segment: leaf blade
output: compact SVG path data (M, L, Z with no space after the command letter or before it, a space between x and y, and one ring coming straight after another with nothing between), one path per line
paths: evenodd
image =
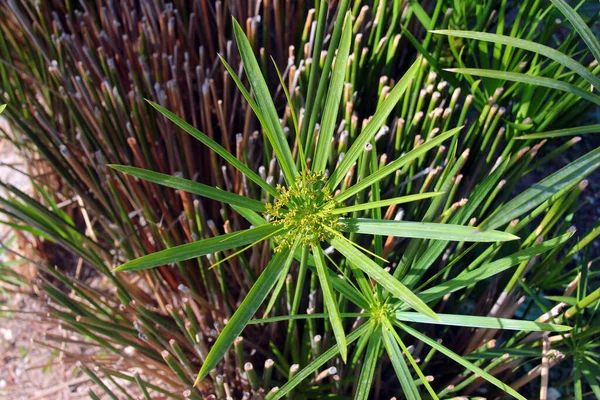
M408 163L424 154L431 149L457 133L462 129L462 127L458 127L441 134L428 141L381 168L376 172L359 181L359 182L343 191L335 197L336 201L340 202L358 193L362 190L370 186L374 183L382 179ZM345 160L347 156L343 158Z
M454 30L433 30L432 33L444 35L485 41L519 48L537 53L549 58L576 72L585 79L597 89L600 90L600 78L595 76L581 64L559 51L547 46L535 42L517 38L489 33Z
M298 244L296 241L291 252L287 253L281 252L276 255L272 259L256 281L234 314L226 325L209 352L199 372L194 385L195 386L208 375L211 370L215 368L218 363L240 334L261 305L272 288L275 284L281 272L293 260L293 252Z
M480 231L473 227L460 225L405 221L385 220L375 220L364 218L341 218L339 221L347 226L342 230L355 233L389 236L442 240L474 242L488 242L507 241L519 239L518 237L512 234L505 232L491 230L485 231Z
M358 158L362 152L366 144L370 142L385 122L387 118L394 108L409 85L411 80L415 75L421 64L422 58L419 57L410 67L388 95L365 128L356 139L338 166L333 172L327 182L327 186L332 192L346 175L352 165Z
M513 72L471 68L451 68L445 70L452 72L468 75L477 75L477 76L510 81L546 87L569 93L585 99L597 105L600 105L600 97L577 86L569 83L554 79L545 77Z
M155 267L157 266L170 264L233 248L249 244L254 242L271 234L278 228L270 224L266 224L261 226L240 232L236 232L181 245L150 254L125 263L113 270L114 272L133 271Z
M170 175L131 166L109 164L108 166L115 170L144 180L175 189L191 193L217 201L224 203L243 207L259 212L265 210L265 204L259 201L196 182Z
M498 209L486 220L482 222L479 227L480 230L494 229L514 219L538 206L548 199L555 196L558 197L571 188L590 174L600 166L600 147L589 152L561 169L535 184L508 202Z
M333 293L331 288L331 284L328 278L327 269L325 262L323 250L320 246L312 246L316 269L318 278L321 286L325 308L329 314L329 318L340 353L343 361L346 362L347 356L347 344L342 322Z
M313 166L314 172L323 172L326 166L334 130L335 123L339 112L339 106L344 85L344 81L348 60L352 35L352 27L350 14L346 16L342 32L342 36L337 53L335 64L331 74L331 78L325 103L321 124L321 128L318 137Z
M464 315L442 314L438 313L439 320L434 320L421 314L412 312L397 312L395 315L398 320L405 322L409 322L444 325L481 328L494 329L499 329L525 331L539 331L562 332L572 330L569 326L518 320L502 318L485 317Z
M278 195L277 191L246 165L239 161L234 155L230 153L218 143L202 132L194 127L178 116L160 105L149 100L146 100L150 105L183 130L207 146L235 168L255 183L275 197L279 196Z
M265 131L280 164L287 182L290 184L294 181L297 171L290 148L282 128L272 99L267 85L261 71L249 41L238 22L233 18L234 34L247 76L256 99L256 103L261 110L268 128Z

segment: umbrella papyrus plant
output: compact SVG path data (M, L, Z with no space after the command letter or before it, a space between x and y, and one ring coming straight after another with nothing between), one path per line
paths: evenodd
M459 133L460 126L436 135L382 167L369 168L368 148L424 62L418 57L377 108L370 120L334 168L328 169L332 142L344 86L352 35L351 17L339 12L335 29L341 29L336 55L320 115L320 123L312 145L305 147L300 139L303 124L313 115L295 116L295 108L283 82L293 119L294 137L287 137L249 41L237 22L233 21L236 40L250 88L249 92L231 67L223 60L227 69L257 117L281 171L281 184L274 187L215 141L160 105L152 104L163 115L203 143L262 189L260 197L250 198L178 177L122 165L111 165L114 169L139 178L229 204L251 224L250 228L204 240L181 245L127 262L114 271L133 271L165 265L232 249L240 250L219 263L265 240L271 241L273 256L222 331L203 362L196 383L205 378L214 369L270 294L276 299L295 259L300 263L297 280L300 293L308 268L316 273L320 285L325 314L297 315L297 304L288 318L326 318L331 325L336 344L292 377L287 384L270 394L275 398L282 397L323 364L338 354L346 362L349 344L363 341L364 355L361 376L356 392L357 398L367 398L380 350L385 349L391 360L407 398L419 398L404 357L410 362L433 398L437 398L396 331L400 330L431 346L513 396L523 398L515 391L465 359L411 327L407 323L441 324L500 329L562 331L568 327L524 321L436 314L430 305L447 294L484 279L564 243L570 235L548 240L490 264L460 274L456 278L420 292L402 283L400 274L383 258L382 239L393 237L465 242L502 242L519 239L509 232L451 224L382 219L380 207L412 201L431 201L434 207L442 192L432 192L360 203L361 194L378 190L378 183ZM367 319L347 335L342 318L358 315L339 312L337 302L341 295L354 304ZM344 179L355 165L367 168L367 173L357 181L348 182ZM373 253L351 239L357 235L369 235L375 242ZM339 268L330 256L334 251L345 258L347 268ZM356 218L351 215L358 210L371 210L371 218ZM268 315L274 300L267 304L264 314ZM252 323L267 323L273 319L262 319Z

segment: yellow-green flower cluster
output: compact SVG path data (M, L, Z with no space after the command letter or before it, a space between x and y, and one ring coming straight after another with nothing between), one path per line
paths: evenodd
M299 239L301 245L306 246L315 245L330 238L337 227L338 215L331 213L335 206L335 202L330 192L325 186L324 174L308 171L298 175L293 185L289 187L278 186L277 190L279 194L278 198L271 204L266 205L265 215L269 217L271 222L283 229L282 233L275 237L278 243L275 249L276 252L290 248Z

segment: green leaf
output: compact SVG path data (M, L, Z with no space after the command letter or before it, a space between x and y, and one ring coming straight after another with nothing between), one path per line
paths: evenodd
M386 327L382 327L382 334L384 346L401 385L403 393L407 400L421 400L419 393L403 355L391 332Z
M312 250L314 257L317 273L319 280L323 297L325 308L329 315L330 322L333 329L335 338L343 361L346 362L347 356L347 348L346 339L343 326L339 312L337 303L334 297L328 277L323 251L320 246L312 246Z
M234 341L240 334L263 302L275 284L282 271L292 262L294 251L299 243L297 241L290 251L277 253L271 260L254 284L234 314L228 322L212 347L203 364L194 385L195 386L208 375L209 372L216 367L217 363L221 360Z
M526 400L525 398L513 389L485 371L447 348L436 341L431 339L420 332L400 322L396 321L395 322L398 326L412 336L425 343L453 360L475 374L486 380L495 386L514 397L521 400Z
M275 392L270 392L266 397L267 400L276 400L285 396L303 381L312 375L315 371L326 363L336 355L338 354L339 348L338 346L333 346L323 353L299 372L291 379ZM364 324L348 335L347 340L347 344L349 345L365 334L372 326L372 324L368 323Z
M348 14L344 23L340 45L337 51L335 65L332 71L330 84L325 102L322 120L317 143L312 171L321 172L325 170L329 154L331 150L331 143L337 118L344 85L345 74L348 64L348 59L352 34L352 23L351 14ZM325 77L320 78L325 80Z
M5 104L1 105L0 106L0 114L2 114L5 109L7 105Z
M517 82L546 87L566 92L585 99L597 105L600 105L600 97L575 85L555 79L544 77L513 72L500 71L484 69L464 68L451 68L445 70L452 72L469 75L475 75L477 76Z
M254 94L257 104L263 114L266 125L265 132L274 150L283 172L286 181L290 184L294 182L297 171L290 148L288 144L267 85L263 76L248 39L237 21L233 18L234 33L240 54L247 77Z
M181 178L136 167L108 164L113 169L138 178L165 186L201 196L227 204L241 206L256 211L265 211L265 204L259 201L222 190L193 181Z
M458 127L441 134L426 142L383 167L360 181L354 185L348 188L335 197L336 202L341 202L354 195L389 175L396 172L399 168L420 157L432 148L436 147L460 131L463 127ZM342 161L343 162L348 156L347 154Z
M149 100L146 100L148 103L163 115L189 134L211 149L231 165L242 173L249 179L271 194L272 196L277 197L278 195L277 191L246 165L241 162L218 143L167 109Z
M439 320L435 320L422 314L411 312L396 312L396 318L401 321L410 322L457 326L496 329L514 330L523 331L544 331L559 332L571 330L569 326L518 320L510 319L487 317L463 315L442 314L438 313Z
M415 310L436 319L436 313L430 308L416 295L366 255L357 249L344 238L334 237L329 242L350 261L372 278L397 298L403 301Z
M579 14L563 0L551 0L554 5L566 16L588 47L595 59L600 63L600 43L590 28L586 24Z
M231 233L215 237L181 245L138 258L123 264L115 269L114 272L129 271L135 271L178 262L237 247L246 245L257 241L268 236L280 228L267 224L255 228Z
M421 66L422 59L419 57L411 66L395 86L386 98L381 104L365 128L356 139L328 180L327 187L332 191L344 178L351 167L354 163L364 151L364 146L371 141L383 125L398 102Z
M440 192L427 192L429 193L424 193L404 196L388 199L352 205L352 206L337 208L332 211L333 214L343 214L358 211L366 210L388 206L393 205L401 204L414 201L422 200L438 196L444 194Z
M578 135L592 133L600 133L600 123L595 125L590 125L571 128L567 128L545 132L534 133L516 137L516 139L520 140L539 139L560 137Z
M570 232L555 238L545 241L539 244L520 251L487 264L471 271L467 269L454 278L450 280L443 282L434 287L421 292L419 295L424 301L429 302L440 298L447 294L451 293L500 273L522 262L528 261L533 257L552 249L566 242L574 233Z
M486 220L479 227L480 230L494 229L507 223L533 209L538 206L551 197L557 198L577 184L600 166L600 147L581 157L539 182L535 184L499 208Z
M588 69L573 59L557 50L545 45L522 39L507 36L488 33L453 30L434 30L433 33L463 38L480 40L519 48L537 53L549 58L557 62L574 71L584 78L598 90L600 90L600 78L591 73Z
M381 332L379 329L375 329L373 333L370 337L365 355L363 359L363 363L354 399L361 399L366 400L369 398L369 394L379 359L379 354L381 346Z
M338 221L343 225L343 230L347 232L354 232L362 234L416 238L457 241L476 242L490 242L507 241L519 239L518 237L512 234L505 232L491 230L485 231L480 231L473 227L458 225L433 223L387 220L377 220L362 218L342 218Z

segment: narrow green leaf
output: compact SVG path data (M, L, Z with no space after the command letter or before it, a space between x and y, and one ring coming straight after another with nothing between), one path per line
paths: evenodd
M558 197L577 184L600 166L600 147L581 157L539 182L535 184L499 208L486 220L479 227L480 230L494 229L503 225L533 209L541 204L548 199L554 196Z
M346 339L343 326L339 312L337 303L334 297L328 277L323 251L320 246L312 246L312 250L323 297L325 308L328 314L337 344L343 361L346 362L347 356L347 348Z
M519 140L540 139L560 137L569 136L579 135L593 133L600 133L600 123L595 125L590 125L571 128L566 128L545 132L541 132L515 137Z
M243 231L239 231L215 237L181 245L138 258L123 264L115 269L114 272L133 271L174 263L237 247L246 245L266 237L275 231L280 228L267 224Z
M228 322L212 347L203 364L194 385L195 386L206 377L211 370L215 368L217 364L223 357L234 341L240 334L263 302L275 284L282 271L292 262L294 251L299 243L297 241L290 251L277 253L271 260L254 284L234 314Z
M551 0L554 5L564 14L571 23L585 43L596 60L600 63L600 43L593 32L586 24L579 14L563 0Z
M344 83L345 74L347 67L352 35L352 23L351 14L348 14L344 23L340 45L337 51L335 65L332 71L330 84L328 90L323 113L315 154L312 171L321 172L325 170L328 158L331 148L331 143L338 114Z
M363 359L363 363L354 399L368 400L370 391L379 359L379 354L381 346L381 333L380 329L375 329L373 333L370 337L365 355Z
M484 265L471 271L466 270L454 278L450 280L443 282L434 287L421 292L419 295L424 301L430 302L440 298L447 294L451 293L500 273L522 262L528 261L533 257L550 250L566 242L574 233L570 232L555 238L551 239L508 256Z
M379 107L365 128L356 139L338 166L333 172L327 182L327 187L332 191L344 178L354 162L357 160L364 150L364 146L371 141L383 125L416 74L421 65L422 59L419 57L406 72Z
M148 181L172 188L195 194L227 204L236 205L260 212L265 210L265 204L259 201L232 193L193 181L136 167L109 164L108 166L117 171Z
M480 231L473 227L457 225L420 222L385 220L377 220L362 218L342 218L338 221L342 224L344 231L375 235L444 240L455 241L478 242L490 242L507 241L519 239L518 237L509 233L494 230Z
M403 301L415 310L436 319L436 313L430 308L416 295L371 259L346 241L338 237L334 237L329 241L333 246L365 273L376 281L394 296Z
M598 382L600 375L597 374L600 373L600 369L587 360L583 360L580 364L580 368L581 372L585 378L597 399L600 398L600 386Z
M5 109L7 105L5 104L1 105L0 106L0 114L2 114Z
M429 193L424 193L404 196L388 199L352 205L352 206L337 208L332 211L333 214L343 214L358 211L366 210L393 205L401 204L414 201L422 200L438 196L444 194L440 192L427 192Z
M518 320L510 319L487 317L463 315L442 314L438 313L439 320L434 320L422 314L411 312L397 312L396 317L399 321L444 325L496 329L527 331L544 331L559 332L571 330L569 326Z
M433 148L438 146L446 140L459 132L463 127L458 127L441 134L428 141L416 148L396 159L360 181L354 185L348 188L335 197L336 202L341 202L350 197L353 196L378 181L395 172L400 168L412 161L418 158ZM345 160L348 156L347 154L343 160Z
M291 379L275 392L270 392L266 397L267 400L278 400L285 396L303 381L309 377L318 369L339 353L339 348L337 345L331 347L300 371ZM347 344L349 345L365 334L373 325L368 323L364 324L348 335L347 340Z
M585 99L597 105L600 105L600 97L575 85L555 79L544 77L514 72L501 71L484 69L464 68L451 68L446 71L469 75L473 75L501 80L512 81L551 88L572 94Z
M267 85L261 71L249 41L239 24L235 19L233 19L234 33L247 78L254 93L257 105L261 110L268 128L265 132L276 154L286 180L290 184L294 182L297 171L290 148L288 144Z
M149 100L146 100L148 103L163 115L182 129L208 147L216 153L231 165L242 173L249 179L271 194L272 196L277 197L278 195L277 191L246 165L241 162L218 143L167 109Z
M391 332L386 327L382 327L382 334L384 346L401 385L403 393L407 400L421 400L419 393L403 355Z
M525 398L513 389L496 378L459 355L455 353L436 341L431 339L425 335L403 323L396 321L395 322L398 326L412 336L425 343L453 360L467 369L481 377L500 389L514 397L521 400L526 400Z
M541 44L526 40L513 37L488 33L454 30L434 30L433 33L451 36L485 41L519 48L537 53L549 58L557 62L574 71L584 78L598 90L600 90L600 78L591 73L588 69L573 59L557 50Z

